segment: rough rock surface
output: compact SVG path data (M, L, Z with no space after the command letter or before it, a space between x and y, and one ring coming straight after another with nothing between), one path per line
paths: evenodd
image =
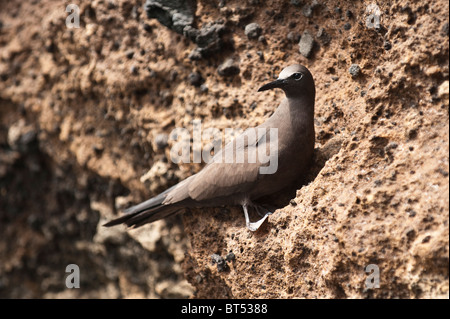
M147 16L142 1L95 1L80 4L80 29L67 29L65 6L55 0L32 2L14 0L0 3L0 234L0 297L121 297L168 298L172 297L283 298L415 298L448 297L449 233L449 84L448 3L396 0L376 5L371 1L222 1L197 0L195 20L188 34L174 31ZM227 207L194 212L127 232L122 227L106 229L100 225L118 213L122 208L150 197L199 170L202 164L174 164L170 159L172 129L182 126L191 130L193 119L202 119L204 127L244 129L260 123L273 112L283 92L255 93L260 84L275 78L284 66L296 62L306 64L316 80L316 159L310 175L290 189L267 200L278 208L258 233L248 233L241 209ZM292 34L303 34L306 29L315 40L314 54L308 59L302 56ZM66 265L75 263L81 267L81 289L65 288ZM230 57L239 61L240 73L232 77L221 77L216 69ZM256 22L264 31L264 41L248 41L244 26ZM380 288L366 287L367 265L376 265L380 272ZM198 87L190 83L189 75L197 72L205 82ZM160 134L168 134L167 146L162 149L155 142ZM363 71L353 79L348 70L355 63ZM207 55L201 52L191 59L189 54L206 47ZM227 29L226 41L222 40L222 27Z

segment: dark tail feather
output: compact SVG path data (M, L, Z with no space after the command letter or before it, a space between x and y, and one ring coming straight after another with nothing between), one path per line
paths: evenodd
M157 207L150 210L139 213L135 215L126 221L127 226L136 228L148 223L151 223L158 220L166 218L170 216L174 215L182 210L182 208L169 205L167 206L162 205L162 206Z
M129 208L124 211L125 215L115 219L103 225L104 226L109 227L124 223L128 226L131 227L131 226L138 227L151 222L168 217L175 214L181 209L179 206L169 205L163 205L162 203L166 197L167 193L172 189L169 189L164 192L150 199L139 204Z

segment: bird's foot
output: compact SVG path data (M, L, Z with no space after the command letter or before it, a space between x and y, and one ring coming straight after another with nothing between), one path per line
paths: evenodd
M248 207L245 203L244 205L242 205L244 212L245 215L246 225L249 230L253 232L258 230L260 227L268 217L268 216L272 214L270 211L267 211L263 217L259 220L256 222L250 222L250 221L247 208ZM261 215L259 210L257 205L256 207L257 213Z

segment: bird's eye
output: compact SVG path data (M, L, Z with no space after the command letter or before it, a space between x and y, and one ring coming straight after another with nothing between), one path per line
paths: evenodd
M303 77L303 74L298 72L299 73L294 73L293 76L294 79L298 81L299 80Z

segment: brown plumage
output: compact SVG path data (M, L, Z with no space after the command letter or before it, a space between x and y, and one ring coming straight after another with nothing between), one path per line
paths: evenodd
M292 65L282 70L278 79L261 87L258 91L262 91L275 88L280 88L285 92L286 96L271 117L265 122L256 128L247 130L227 145L213 157L212 161L205 166L200 172L186 179L153 198L125 210L124 215L104 225L111 226L123 223L129 226L137 227L173 215L191 207L211 207L223 205L241 205L244 211L247 227L254 232L264 221L271 212L267 212L259 222L251 223L248 217L247 206L254 206L253 201L276 192L302 177L309 166L313 153L315 139L314 128L314 111L315 87L313 78L309 71L303 65ZM260 160L258 155L256 163L250 163L246 160L242 163L235 161L230 163L225 160L225 154L232 150L246 159L265 150L268 155L271 145L277 151L268 163ZM276 162L278 168L270 174L265 174L261 171ZM277 136L271 135L270 129L277 129ZM257 134L257 128L264 129L264 134ZM250 138L257 135L256 141ZM260 207L256 206L258 213Z

